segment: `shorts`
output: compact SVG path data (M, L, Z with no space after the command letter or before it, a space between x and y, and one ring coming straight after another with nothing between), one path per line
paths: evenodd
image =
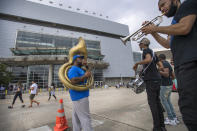
M30 94L30 100L33 100L35 96L35 94Z

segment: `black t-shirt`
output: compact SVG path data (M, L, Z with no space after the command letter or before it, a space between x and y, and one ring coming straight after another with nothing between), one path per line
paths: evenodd
M21 93L22 91L22 86L19 86L17 85L14 90L15 90L16 93Z
M171 36L171 48L173 56L174 62L175 67L182 65L182 64L197 60L197 19L194 24L190 33L186 35L178 36ZM172 23L173 24L175 24L179 22L183 17L194 14L197 15L197 0L187 0L183 2L175 15L173 20Z
M168 63L170 62L164 61L162 63L164 67L164 68L168 68L169 70L169 77L166 77L162 76L162 84L160 85L165 86L169 86L173 84L171 76L172 76L172 70L173 72L171 65Z
M155 54L154 57L153 56L153 52L151 49L148 48L143 50L142 59L144 60L147 54L150 54L151 56L152 57L153 57L153 61L152 61L150 65L148 64L146 64L144 65L144 69L149 65L149 66L146 70L144 73L144 78L145 82L147 80L161 80L161 77L159 72L158 71L157 66L156 68L156 63L159 61L157 56Z

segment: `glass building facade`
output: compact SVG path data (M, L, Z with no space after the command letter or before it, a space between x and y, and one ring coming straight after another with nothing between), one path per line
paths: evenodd
M16 43L15 48L11 50L13 54L13 55L17 56L36 55L68 55L69 49L76 45L78 43L78 39L69 37L58 36L46 34L36 33L24 31L19 31L17 32ZM24 85L25 83L28 89L32 81L34 81L38 84L39 88L44 88L48 87L49 67L51 65L30 65L28 66L22 66L12 67L12 71L14 76L12 83L16 83L20 80ZM85 40L88 52L88 58L95 60L102 60L104 56L102 55L101 54L100 42L98 41ZM59 87L63 87L61 82L59 80L58 73L59 67L62 65L55 65L54 63L53 67L52 76L52 82ZM95 81L102 81L103 79L103 74L102 69L93 69L92 71L94 74Z
M76 45L78 43L78 39L76 38L66 37L53 35L37 33L30 32L24 31L18 31L17 34L16 42L16 46L15 49L12 50L13 54L18 56L27 55L68 55L69 49ZM98 41L85 40L88 52L88 57L91 59L98 60L102 60L104 56L101 53L100 42Z

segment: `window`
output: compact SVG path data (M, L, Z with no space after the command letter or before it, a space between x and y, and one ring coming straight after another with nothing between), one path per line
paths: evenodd
M52 35L46 34L35 33L23 31L18 31L17 35L16 46L19 49L17 49L12 52L16 55L59 55L68 55L68 53L69 49L73 47L74 45L78 44L78 38L65 37L61 36ZM101 55L100 41L85 40L88 52L88 57L91 59L99 60L103 59L103 55Z

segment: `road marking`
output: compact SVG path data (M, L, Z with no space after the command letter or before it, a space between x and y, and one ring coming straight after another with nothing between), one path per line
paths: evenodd
M93 126L91 127L95 127L103 124L105 122L103 121L92 119L91 125Z
M149 104L146 103L141 105L139 106L141 107L145 107Z
M47 124L46 126L41 126L43 127L34 128L27 131L52 131L52 130Z

